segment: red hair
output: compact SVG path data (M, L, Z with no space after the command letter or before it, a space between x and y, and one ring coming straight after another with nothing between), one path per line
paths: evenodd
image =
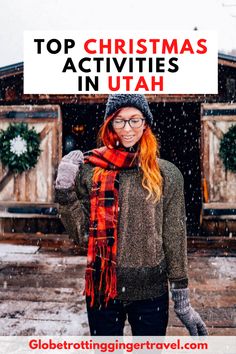
M140 165L143 172L142 185L148 192L147 199L152 197L155 202L159 201L162 195L163 179L161 175L160 170L157 159L159 156L159 149L158 142L150 127L148 125L143 133L142 137L140 138L138 150ZM103 144L109 148L116 148L120 141L118 136L113 129L111 124L111 120L115 117L119 110L114 114L107 118L101 127L98 134L98 143L99 145ZM101 173L103 170L100 168L96 168L94 173Z

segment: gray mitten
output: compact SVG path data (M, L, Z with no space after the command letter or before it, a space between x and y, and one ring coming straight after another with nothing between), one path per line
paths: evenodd
M76 150L72 151L63 157L59 165L58 170L55 187L58 189L64 189L69 188L74 186L75 182L75 178L79 168L80 164L82 164L84 160L83 157L83 153L79 150Z
M172 287L171 291L172 295L172 299L174 302L174 310L178 317L188 330L190 335L193 336L204 336L208 335L207 329L205 324L202 320L199 314L191 307L189 299L189 290L188 288L182 289L173 289Z

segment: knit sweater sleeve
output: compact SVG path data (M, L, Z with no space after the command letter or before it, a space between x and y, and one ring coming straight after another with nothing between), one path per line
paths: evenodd
M75 184L73 187L65 189L59 189L55 188L55 198L57 203L59 203L59 213L62 222L70 238L73 239L76 244L80 245L84 245L87 243L88 229L88 213L89 209L88 196L88 192L84 183L83 174L82 168L80 168L76 176Z
M188 285L187 262L187 245L186 222L186 217L184 193L184 181L183 176L178 168L170 162L168 162L164 178L163 221L163 245L167 266L168 277L170 282L171 288L186 288Z

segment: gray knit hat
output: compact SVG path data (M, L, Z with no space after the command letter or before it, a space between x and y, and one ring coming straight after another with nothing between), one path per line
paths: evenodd
M106 107L104 119L105 120L112 114L116 112L119 109L125 107L134 107L140 110L143 114L146 119L147 123L152 126L153 121L153 117L151 112L147 101L144 95L140 94L112 94L110 95L109 95Z

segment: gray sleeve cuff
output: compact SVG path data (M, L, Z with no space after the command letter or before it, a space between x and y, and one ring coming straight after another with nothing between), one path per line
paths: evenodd
M183 289L188 287L188 278L185 278L181 279L169 279L170 283L170 288L173 289Z
M61 189L55 188L55 202L60 204L61 205L67 205L72 203L76 201L78 198L74 188Z

